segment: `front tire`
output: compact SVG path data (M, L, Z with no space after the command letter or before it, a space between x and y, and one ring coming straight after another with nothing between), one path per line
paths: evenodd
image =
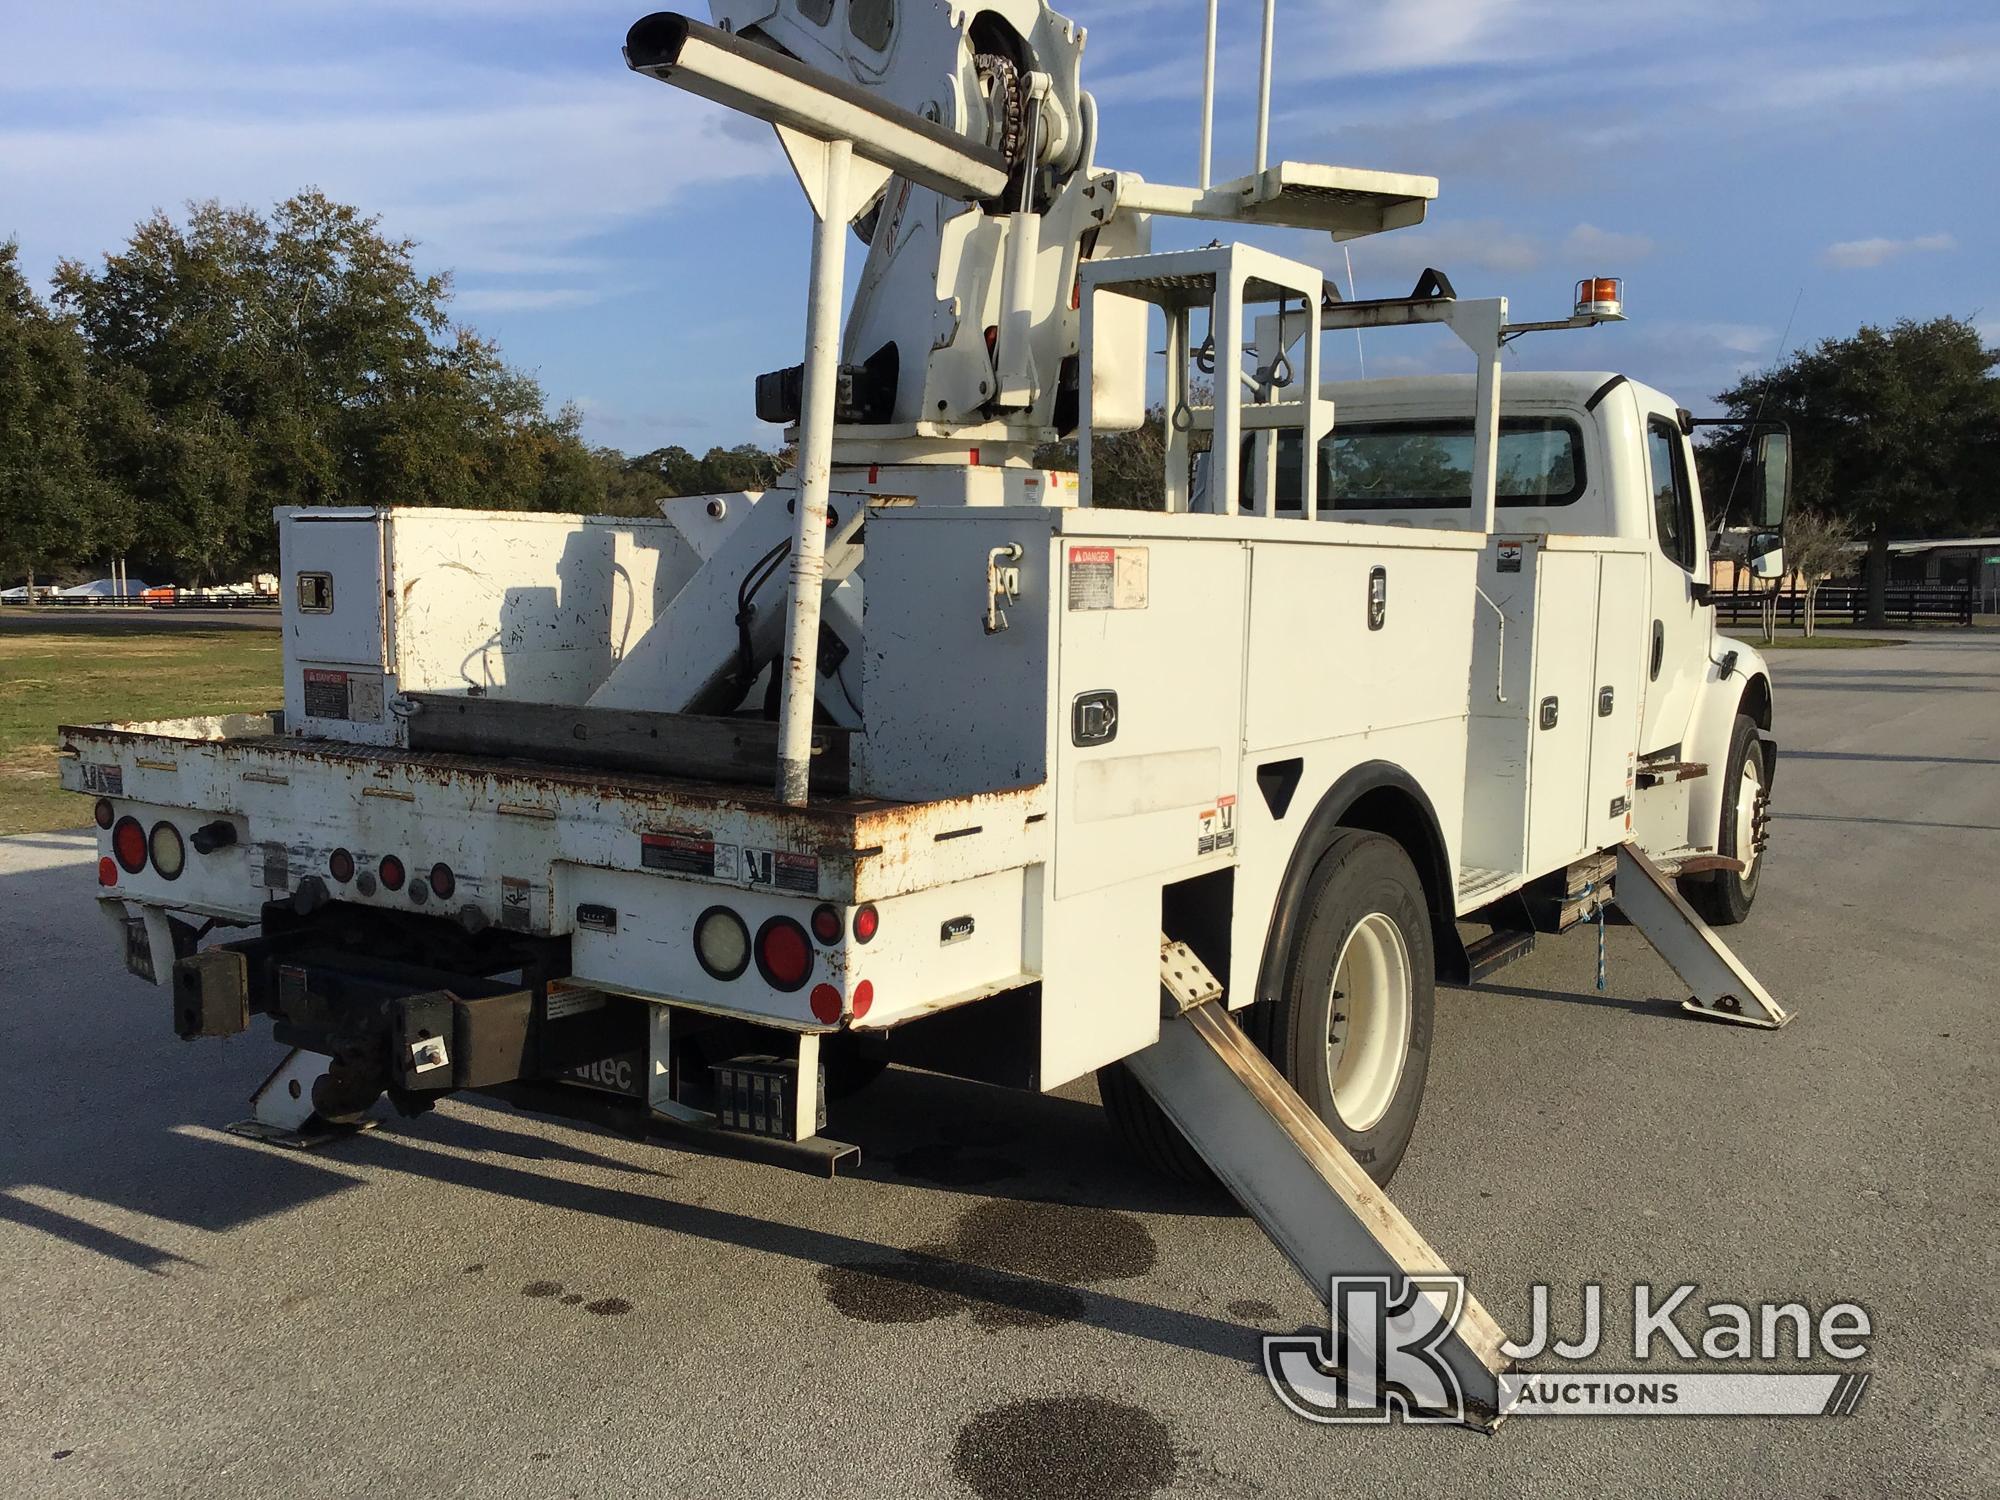
M1755 720L1739 713L1734 722L1726 768L1716 847L1718 853L1744 861L1744 872L1722 870L1682 879L1681 886L1684 897L1711 926L1735 925L1746 920L1756 897L1763 866L1762 848L1768 817L1768 767Z

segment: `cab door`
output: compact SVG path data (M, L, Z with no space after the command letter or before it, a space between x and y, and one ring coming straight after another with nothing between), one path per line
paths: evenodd
M1711 607L1697 601L1696 584L1707 579L1706 543L1693 485L1691 454L1675 413L1646 410L1644 443L1650 492L1653 545L1649 563L1649 615L1644 643L1645 685L1640 747L1642 755L1674 747L1683 741L1707 667L1712 631Z

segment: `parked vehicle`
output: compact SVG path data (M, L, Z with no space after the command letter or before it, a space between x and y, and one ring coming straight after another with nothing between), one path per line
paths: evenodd
M1152 253L1159 216L1365 234L1421 221L1434 180L1285 161L1231 183L1172 188L1094 166L1095 108L1077 83L1082 32L1037 3L895 14L912 34L883 66L860 6L717 0L718 29L663 13L631 29L630 66L777 123L818 216L805 364L758 379L759 415L797 425L801 467L772 491L671 501L658 521L388 508L280 512L286 703L269 715L63 729L64 785L98 796L103 907L134 971L168 987L182 1036L234 1035L263 1014L291 1053L258 1094L255 1130L313 1137L357 1120L381 1098L416 1113L456 1090L488 1090L533 1107L750 1140L829 1171L854 1150L830 1136L837 1097L893 1061L1041 1091L1098 1071L1111 1119L1158 1166L1218 1174L1322 1293L1330 1270L1437 1264L1380 1191L1411 1143L1425 1084L1436 983L1473 979L1616 900L1689 981L1695 1010L1769 1027L1788 1017L1701 921L1740 922L1756 899L1776 745L1770 675L1754 649L1716 635L1687 419L1665 395L1618 375L1500 375L1505 340L1622 317L1616 282L1586 279L1570 317L1526 325L1430 272L1409 298L1344 303L1317 268L1238 243ZM1474 376L1322 386L1318 346L1327 331L1442 322L1469 347ZM1145 419L1150 312L1165 329L1166 454L1155 512L1092 505L1093 440ZM1499 1332L1474 1303L1446 1349L1479 1422L1501 1411ZM1785 446L1763 453L1758 571L1777 570ZM840 349L841 254L850 219L871 245ZM1066 430L1080 440L1078 475L1037 467L1035 446ZM201 922L249 931L203 947Z

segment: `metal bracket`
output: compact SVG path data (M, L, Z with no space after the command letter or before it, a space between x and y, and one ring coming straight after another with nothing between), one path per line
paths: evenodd
M1023 555L1023 547L1016 542L989 549L986 567L986 597L985 634L996 635L1010 627L1003 605L1018 603L1020 595L1020 576L1017 564Z
M294 1047L252 1095L253 1117L226 1125L227 1133L294 1150L310 1149L380 1126L378 1119L366 1118L352 1124L335 1124L318 1117L313 1104L313 1086L327 1071L332 1059Z
M1223 985L1186 943L1169 939L1163 933L1160 947L1161 981L1164 992L1163 1015L1174 1016L1221 997L1223 993Z

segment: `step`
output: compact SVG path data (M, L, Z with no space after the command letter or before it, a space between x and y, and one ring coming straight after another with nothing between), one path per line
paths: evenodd
M1682 782L1701 778L1709 773L1707 764L1675 760L1642 765L1637 769L1635 777L1637 788L1642 789L1673 782Z
M1535 948L1538 936L1533 930L1497 929L1467 946L1466 952L1470 967L1469 983L1475 985L1481 983L1511 963L1525 956Z

